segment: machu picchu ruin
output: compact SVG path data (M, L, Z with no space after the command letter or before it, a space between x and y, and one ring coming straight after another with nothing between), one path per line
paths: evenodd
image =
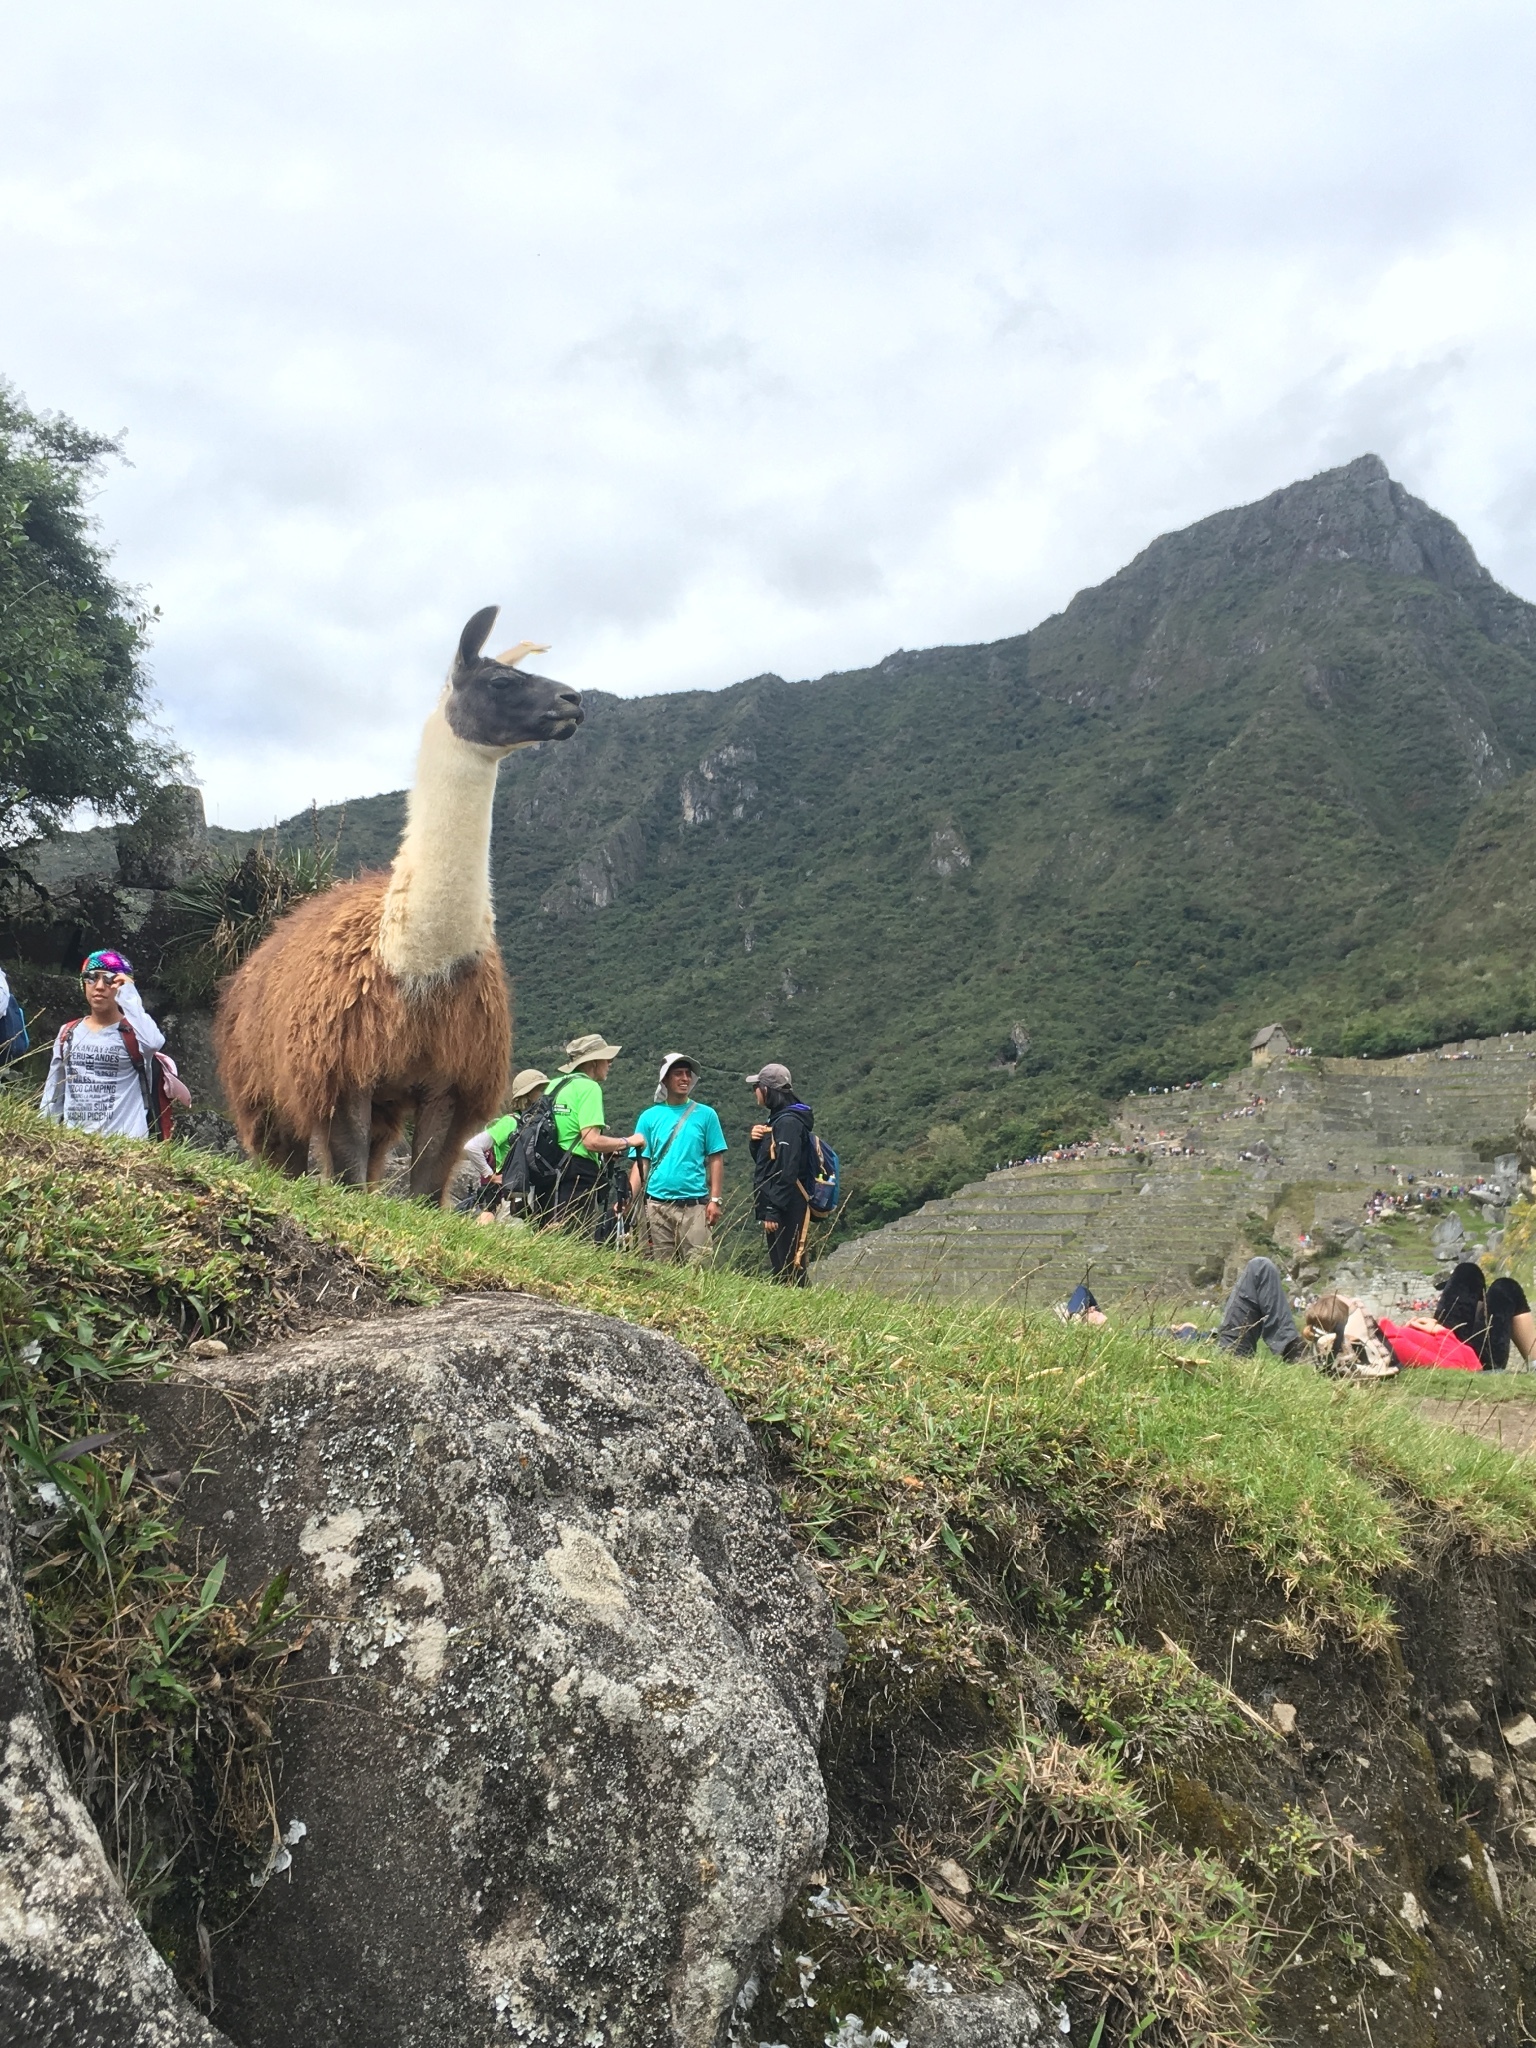
M817 1269L818 1284L977 1302L1010 1298L1034 1307L1065 1295L1085 1278L1105 1306L1127 1309L1219 1297L1254 1250L1273 1255L1300 1286L1327 1280L1366 1289L1384 1303L1409 1303L1431 1292L1433 1274L1464 1249L1494 1252L1518 1174L1519 1135L1536 1069L1536 1033L1511 1033L1386 1059L1317 1057L1292 1050L1224 1078L1126 1097L1101 1136L1056 1155L1010 1165L830 1254Z

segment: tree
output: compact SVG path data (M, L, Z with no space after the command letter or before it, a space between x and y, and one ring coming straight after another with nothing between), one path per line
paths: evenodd
M0 382L0 871L15 864L16 846L57 832L83 802L112 817L135 814L153 787L181 765L181 756L150 724L144 653L153 613L109 573L109 552L96 540L88 493L107 458L120 453L114 440L88 432L63 416L32 414L11 388Z

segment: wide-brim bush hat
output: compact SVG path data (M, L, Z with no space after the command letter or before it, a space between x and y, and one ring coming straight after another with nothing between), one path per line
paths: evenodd
M670 1072L679 1065L686 1066L697 1076L698 1064L691 1056L681 1052L670 1052L663 1057L658 1074L658 1086L664 1087Z
M789 1068L782 1063L768 1062L759 1071L744 1077L748 1086L768 1088L773 1087L789 1091L794 1086Z
M558 1069L561 1073L570 1074L582 1065L596 1060L616 1058L622 1050L621 1046L608 1044L601 1034L592 1033L580 1036L566 1043L567 1062Z
M510 1090L511 1099L515 1100L530 1092L535 1088L548 1085L549 1077L538 1069L526 1069L514 1074Z

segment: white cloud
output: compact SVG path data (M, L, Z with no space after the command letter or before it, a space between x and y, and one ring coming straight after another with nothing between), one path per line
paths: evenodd
M11 23L0 97L0 366L32 401L127 434L131 461L100 501L121 564L164 608L155 662L168 715L198 756L216 812L231 824L405 780L421 718L463 617L499 599L507 636L551 640L551 672L622 692L723 683L768 668L809 675L907 647L1019 632L1168 528L1370 448L1463 526L1496 575L1536 594L1536 429L1525 401L1536 316L1530 99L1536 17L1514 0L1240 9L1192 0L954 0L944 9L870 0L732 11L704 1L275 5L237 15L176 0L70 0Z

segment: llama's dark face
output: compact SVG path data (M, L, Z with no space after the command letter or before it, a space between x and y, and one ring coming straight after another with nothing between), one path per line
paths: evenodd
M545 740L569 738L584 718L579 693L559 682L533 674L515 665L525 653L543 651L527 645L495 659L481 652L498 610L489 606L468 621L460 640L445 711L451 730L463 741L504 751Z

